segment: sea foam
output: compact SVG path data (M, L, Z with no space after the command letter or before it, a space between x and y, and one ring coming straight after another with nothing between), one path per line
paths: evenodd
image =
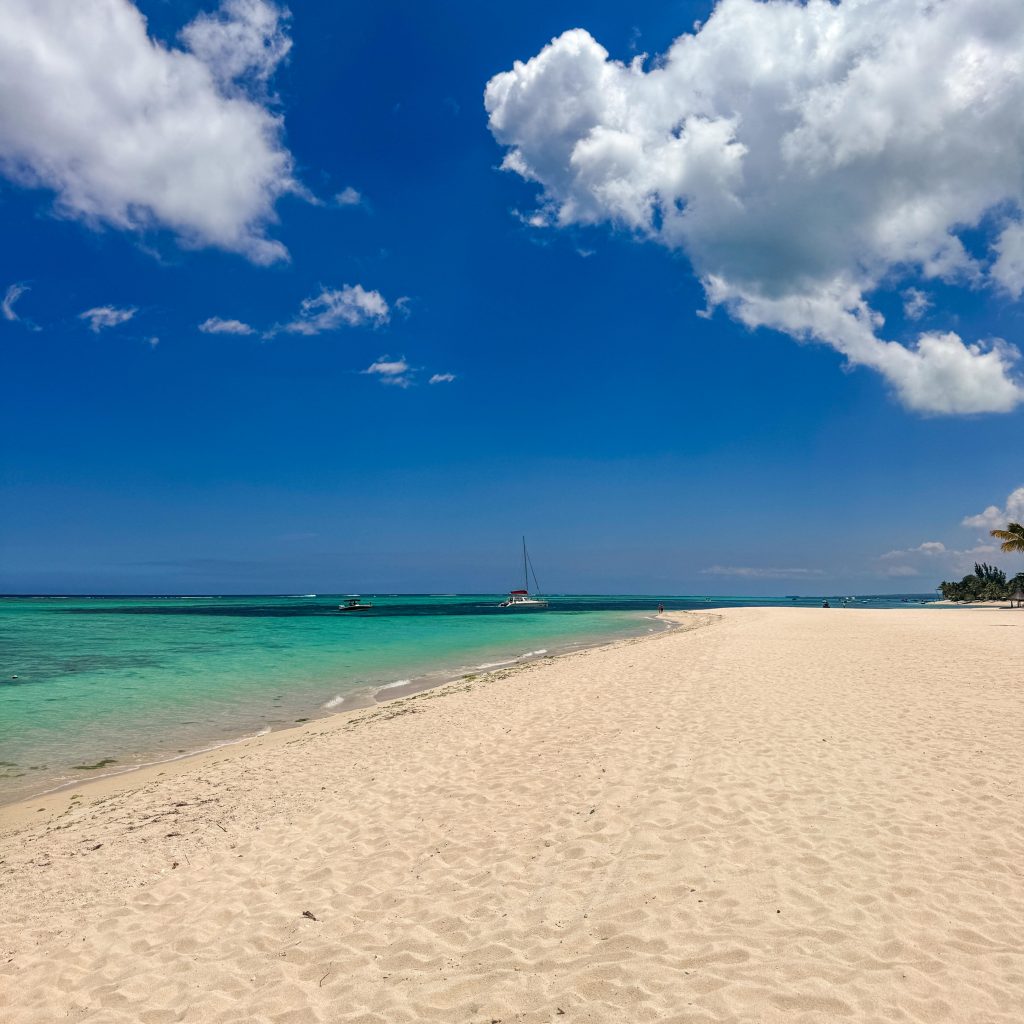
M515 664L520 661L533 657L537 657L548 653L547 649L539 649L534 651L530 651L511 659L497 662L483 663L473 667L478 671L487 670Z
M405 686L411 683L411 679L401 679L394 682L380 686L378 690L385 690Z

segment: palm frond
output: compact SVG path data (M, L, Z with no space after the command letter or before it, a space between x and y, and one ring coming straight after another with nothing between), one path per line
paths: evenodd
M1001 541L1001 550L1005 552L1024 552L1024 526L1018 523L1009 523L1006 530L994 529L989 532L991 536Z

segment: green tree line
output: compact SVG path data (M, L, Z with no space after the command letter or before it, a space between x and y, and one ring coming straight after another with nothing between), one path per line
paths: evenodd
M1019 592L1024 592L1024 571L1009 579L1004 571L986 563L975 563L974 572L955 582L942 582L939 588L944 599L959 602L990 600L1007 600ZM1024 525L1010 522L1005 530L991 530L991 535L1001 541L1001 551L1024 553Z

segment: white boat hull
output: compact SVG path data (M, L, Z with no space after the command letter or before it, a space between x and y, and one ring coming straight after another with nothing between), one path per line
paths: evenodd
M525 539L523 536L523 571L524 585L522 589L510 590L507 599L499 604L498 608L517 610L538 610L548 607L548 602L542 598L529 594L529 574L532 570L528 558ZM539 590L535 574L534 575L535 590Z

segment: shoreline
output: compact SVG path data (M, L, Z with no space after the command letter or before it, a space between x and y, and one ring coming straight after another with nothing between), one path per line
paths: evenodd
M368 687L345 694L343 702L333 706L322 704L303 723L292 723L278 728L266 727L255 733L232 738L204 747L67 782L29 795L20 795L10 800L0 798L0 831L7 827L9 819L33 820L30 816L40 811L27 808L73 792L98 790L106 795L127 787L136 776L148 780L156 770L214 756L223 751L256 743L269 737L302 731L336 717L349 716L424 693L429 693L467 681L484 681L501 673L511 673L542 661L554 661L577 654L614 647L619 644L647 641L671 634L685 625L686 620L668 618L672 614L683 616L705 613L678 612L652 617L663 624L663 628L636 635L570 645L554 654L536 651L476 672L462 672L453 676L449 669L422 673L400 686L396 683ZM379 695L392 690L384 699ZM125 787L115 784L124 779ZM359 702L349 704L350 697Z
M0 785L0 808L74 788L87 783L137 771L227 747L301 724L318 721L335 714L374 706L384 701L445 685L467 675L478 674L491 666L458 665L460 651L455 651L447 656L452 663L445 667L419 667L408 680L358 684L326 700L312 699L294 709L303 717L284 721L256 722L250 714L251 728L241 721L238 728L194 737L190 743L184 736L175 743L159 743L128 751L102 746L76 754L85 767L80 775L70 778L67 773L76 769L69 764L64 770L65 777L57 781L41 778L39 787ZM656 615L638 611L635 625L626 634L618 630L593 636L577 643L572 640L569 632L560 640L548 641L557 656L635 636L645 636L643 622L658 620ZM548 647L508 657L493 663L494 667L519 664L548 655ZM287 676L287 663L281 665L277 674L283 678ZM469 660L475 652L462 653ZM110 756L120 760L104 763ZM102 762L96 768L90 762ZM18 781L25 782L24 772Z

